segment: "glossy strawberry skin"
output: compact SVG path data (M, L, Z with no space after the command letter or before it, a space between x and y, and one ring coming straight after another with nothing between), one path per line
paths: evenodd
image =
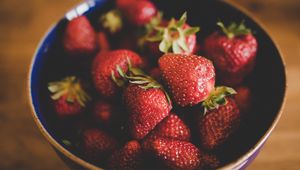
M156 15L157 11L157 10L153 3L147 0L136 0L129 5L122 9L121 9L129 21L133 24L138 26L142 26L150 22L151 19Z
M83 132L82 137L81 149L85 157L91 161L97 163L102 163L107 159L109 154L110 154L117 148L117 144L116 140L107 134L103 131L99 129L91 128L93 129L88 129Z
M241 83L246 75L250 73L253 69L254 64L257 51L257 47L258 47L256 39L252 34L243 35L235 37L231 39L227 38L227 36L222 34L218 32L216 32L211 35L205 40L205 51L207 56L211 57L214 63L217 70L221 73L220 75L221 81L227 85L232 85L230 86L236 85Z
M54 102L54 106L55 110L57 113L59 117L63 117L74 116L80 114L84 109L76 100L73 102L72 103L67 101L67 95L65 95L60 98L60 99L53 101Z
M63 45L65 50L69 53L73 55L85 54L89 54L93 53L96 49L97 48L96 43L97 45L96 34L94 30L94 29L87 18L84 16L79 16L69 22L66 28L64 37L63 38Z
M171 139L167 139L161 138L153 141L151 145L151 153L158 159L165 164L168 168L176 170L194 170L199 168L201 164L201 153L199 149L195 146L189 142Z
M207 112L204 117L201 117L198 123L199 132L201 141L202 141L202 146L206 149L215 149L229 139L229 138L238 128L240 124L240 112L238 107L235 101L231 98L227 98L227 102L225 105L219 106L219 108Z
M143 152L140 145L138 141L133 140L128 142L124 145L124 147L119 150L114 152L110 157L108 163L108 165L109 169L114 170L139 170L142 164L143 158L142 160L143 154Z
M143 149L148 150L150 144L155 140L159 138L167 138L180 140L185 141L189 141L191 136L190 130L180 118L175 114L171 113L171 114L159 123L149 134L144 140L142 144L143 145Z
M168 101L164 93L161 89L157 89L153 88L146 90L143 89L137 85L130 84L124 91L124 101L127 108L129 112L129 121L130 131L133 138L138 140L142 139L160 122L167 116L168 116L170 111L172 107Z
M215 81L215 74L214 67L211 61L200 56L192 55L188 55L174 54L168 53L170 54L166 54L159 59L159 67L162 72L163 78L167 85L175 102L180 106L195 105L201 102L206 99L214 87Z
M120 49L120 50L111 51L107 52L100 52L96 57L93 62L92 69L92 76L95 88L100 94L101 95L106 98L112 98L116 96L118 94L119 88L112 79L112 70L115 74L116 78L120 78L120 76L117 72L116 69L117 65L125 72L127 72L128 68L128 59L129 59L132 65L135 66L139 67L143 67L143 61L141 57L137 54L136 53L129 50L124 50Z

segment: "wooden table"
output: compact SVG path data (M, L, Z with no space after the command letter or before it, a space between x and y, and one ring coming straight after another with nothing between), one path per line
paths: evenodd
M68 169L56 155L48 143L42 136L33 122L28 104L26 89L26 82L30 60L39 40L49 26L57 20L70 8L81 0L27 0L23 1L17 0L0 0L0 80L1 84L0 97L0 170L39 170ZM300 78L300 0L288 0L284 1L278 0L233 0L245 7L262 21L269 29L271 34L278 43L281 48L286 60L287 64L289 88L288 89L288 98L282 119L265 146L261 153L249 169L300 169L300 90L298 82Z

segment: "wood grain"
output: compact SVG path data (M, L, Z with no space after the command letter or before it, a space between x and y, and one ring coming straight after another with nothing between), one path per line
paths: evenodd
M24 1L16 0L0 0L0 78L1 82L0 99L0 169L9 170L37 170L68 169L56 155L50 146L40 133L32 120L28 103L26 89L26 82L29 64L35 49L40 39L49 26L57 20L69 9L81 0L28 0ZM261 153L249 169L300 169L300 116L299 112L300 108L300 90L298 81L300 77L300 0L288 0L284 1L278 0L231 0L243 6L263 22L269 29L271 34L278 43L285 57L288 73L288 98L283 116L274 132L269 139Z

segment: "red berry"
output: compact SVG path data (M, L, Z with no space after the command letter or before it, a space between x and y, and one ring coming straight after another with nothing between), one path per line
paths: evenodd
M124 9L131 5L137 1L139 0L116 0L116 6L120 9Z
M218 158L217 159L216 155L211 154L207 153L204 153L203 151L202 155L202 159L201 157L202 163L202 165L200 169L216 169L220 166L220 162Z
M201 102L206 99L214 88L215 80L215 74L214 67L211 62L203 57L194 55L190 55L174 54L168 53L170 54L166 54L159 59L159 67L162 72L163 78L167 85L175 102L180 106L195 105Z
M174 18L169 21L161 21L161 15L156 16L156 20L160 21L160 22L155 25L152 25L153 28L157 27L157 24L162 30L150 29L146 36L147 45L154 57L160 57L164 53L172 52L178 54L185 54L187 55L194 54L196 50L196 34L200 29L197 27L192 27L185 23L187 18L186 12L180 19L178 22Z
M89 54L93 53L96 49L97 40L96 39L96 34L93 27L92 26L89 21L85 16L79 16L69 22L66 28L64 37L63 38L63 45L65 50L69 53L73 55L84 54Z
M48 88L52 95L51 97L54 103L54 106L55 110L60 117L72 116L80 114L84 109L85 105L90 99L90 98L83 89L81 83L76 77L72 76L71 77L67 77L60 81L56 82L52 82L48 84Z
M109 169L114 170L139 170L142 164L142 157L143 155L141 147L138 141L132 140L125 144L125 146L121 149L117 151L116 151L111 155L109 160L108 163Z
M98 32L97 35L97 40L99 48L99 49L101 52L104 51L109 51L110 49L110 45L106 35L104 32Z
M241 86L237 88L236 87L237 94L235 96L235 100L239 108L242 112L245 112L249 110L251 106L252 102L252 94L250 88L245 86Z
M111 124L113 120L112 120L115 115L114 110L114 106L109 103L103 100L98 100L100 101L97 101L94 107L93 113L95 118L97 122L99 122L104 125L107 126Z
M93 62L92 71L92 76L95 87L98 92L104 97L108 98L112 98L116 96L118 92L119 88L118 87L115 83L112 78L112 72L114 73L116 78L119 78L120 76L117 71L117 66L118 66L125 72L127 72L128 68L128 60L130 60L131 64L134 66L143 66L143 61L139 55L132 51L126 50L117 50L113 51L107 52L102 52L97 55Z
M153 128L167 116L168 116L170 111L172 107L167 98L163 90L158 88L154 88L144 89L138 85L131 84L124 90L124 100L129 112L129 123L131 134L134 139L141 139L145 137Z
M168 168L176 170L194 170L199 168L201 164L201 155L200 151L197 147L190 143L185 141L181 141L172 139L165 139L161 138L153 141L151 145L151 153L166 165Z
M250 30L246 28L243 24L238 25L233 23L232 25L227 28L221 23L217 24L222 27L223 33L219 32L216 32L209 36L205 41L205 51L207 56L211 57L217 69L220 73L220 77L223 84L229 85L233 86L241 83L246 75L250 73L253 69L255 59L257 51L257 43L256 38L252 35Z
M226 98L226 103L223 105L221 105L214 109L207 111L208 112L204 115L206 116L201 117L198 123L199 132L201 141L202 141L202 146L206 149L214 149L221 145L222 144L236 131L239 126L240 122L240 112L236 103L233 98Z
M83 134L81 146L82 151L85 157L91 161L98 163L102 163L107 159L109 154L110 154L117 148L117 144L116 140L104 132L98 129L92 128L94 129L89 129L84 131Z
M135 25L140 26L144 25L150 22L151 19L156 15L157 11L157 10L153 3L149 1L145 0L136 0L129 5L124 8L121 9L131 23Z
M180 140L185 141L189 141L190 139L191 133L190 135L190 130L180 118L176 115L171 113L171 114L158 124L154 129L145 139L143 143L143 148L147 150L147 149L151 143L155 140L159 138L167 138Z

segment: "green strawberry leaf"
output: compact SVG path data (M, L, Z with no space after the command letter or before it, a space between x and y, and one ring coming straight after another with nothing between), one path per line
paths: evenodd
M171 48L172 44L168 41L167 40L163 40L159 45L159 47L160 51L164 53L168 53L170 48Z
M176 24L176 27L179 28L184 27L182 26L186 23L187 17L187 12L184 12L180 19L179 20Z
M216 87L211 93L208 98L204 101L203 101L202 105L204 108L204 115L205 115L207 111L211 110L216 109L220 106L225 105L227 103L226 98L228 96L236 94L236 92L233 88L222 86L218 87Z
M244 21L243 21L239 24L235 24L237 23L233 22L227 27L221 22L217 22L217 24L221 29L224 34L230 39L234 38L235 36L246 35L251 33L251 29L247 28L244 23Z
M187 29L184 31L185 36L187 36L195 34L200 31L200 27L191 27Z

